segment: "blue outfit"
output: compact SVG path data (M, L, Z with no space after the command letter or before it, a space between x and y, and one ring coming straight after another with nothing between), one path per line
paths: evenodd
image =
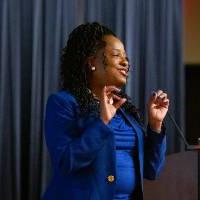
M166 138L164 128L160 134L155 133L148 127L145 135L143 129L133 116L129 115L121 108L117 109L120 114L120 118L112 119L106 126L103 122L100 117L96 117L89 115L86 117L79 117L80 109L78 104L73 95L66 91L59 91L48 98L46 109L45 126L45 136L48 149L51 158L53 169L53 175L47 188L43 196L43 200L112 200L119 195L126 195L132 188L136 188L132 195L127 197L137 200L143 199L143 178L154 179L158 176L164 164L166 148ZM112 120L126 120L126 125L124 129L128 140L132 138L132 141L124 141L116 127L117 121ZM126 168L130 167L131 170L121 172L120 167L125 164L124 159L128 160ZM127 175L131 175L131 180L124 179ZM120 190L124 180L125 187ZM130 154L135 162L131 162ZM133 131L132 135L128 132ZM134 149L135 145L136 151Z
M136 175L137 175L133 158L134 154L132 153L136 150L137 146L137 136L135 131L130 124L127 123L122 115L117 111L117 112L113 118L112 118L108 124L113 130L115 138L116 154L116 182L114 200L127 200L131 199L131 194L134 190L138 182ZM135 122L135 124L137 128L138 129L137 125Z

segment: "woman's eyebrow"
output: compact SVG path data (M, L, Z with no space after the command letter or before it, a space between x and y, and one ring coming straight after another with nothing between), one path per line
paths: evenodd
M120 49L112 48L112 50L116 50L120 52L122 51Z
M115 50L121 53L125 56L127 56L127 55L125 51L121 51L120 49L112 48L112 50Z

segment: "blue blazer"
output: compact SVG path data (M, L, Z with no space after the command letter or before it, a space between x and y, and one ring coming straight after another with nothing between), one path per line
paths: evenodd
M48 98L46 109L45 126L45 136L48 149L51 158L53 169L53 175L47 188L43 196L43 200L112 200L114 195L116 178L115 159L115 144L114 135L111 128L104 124L102 120L98 117L89 116L81 119L78 114L80 111L78 103L73 95L66 91L59 91ZM138 152L139 168L141 180L141 191L143 191L143 178L154 179L158 176L164 163L166 148L166 141L165 132L163 129L162 133L158 134L147 128L147 133L145 137L142 127L137 133L138 141ZM121 108L119 108L121 112L124 116L132 125L135 129L134 117L130 116Z

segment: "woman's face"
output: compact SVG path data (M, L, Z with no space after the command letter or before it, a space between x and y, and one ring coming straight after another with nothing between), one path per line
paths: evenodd
M106 35L108 36L104 36L103 40L107 43L106 44L105 48L99 50L96 55L91 61L90 65L95 66L96 70L92 72L92 76L93 84L97 85L101 87L107 85L114 85L119 88L126 84L128 75L128 59L125 51L124 46L121 41L117 38L111 35Z

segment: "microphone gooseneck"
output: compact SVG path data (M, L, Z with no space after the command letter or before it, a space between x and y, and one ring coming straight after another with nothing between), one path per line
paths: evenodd
M170 112L168 110L167 114L175 127L178 132L179 136L181 136L182 139L186 147L186 150L190 151L195 150L200 150L200 144L196 145L190 145L187 141L185 137L183 132L176 122L174 118Z

